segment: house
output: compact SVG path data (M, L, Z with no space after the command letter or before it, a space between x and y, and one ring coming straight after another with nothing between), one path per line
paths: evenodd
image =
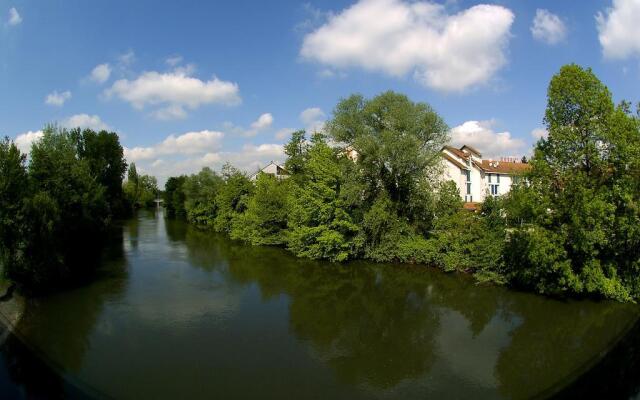
M278 179L284 179L289 177L288 172L282 166L275 163L272 160L268 165L260 169L249 177L253 181L255 181L260 173L270 174L275 176Z
M475 203L482 203L487 195L496 196L508 193L512 185L517 182L526 171L530 168L529 164L523 163L515 158L503 158L499 160L483 159L481 153L471 146L465 145L459 148L448 146L444 146L441 151L443 159L444 173L445 180L453 180L456 184L462 197L469 207Z

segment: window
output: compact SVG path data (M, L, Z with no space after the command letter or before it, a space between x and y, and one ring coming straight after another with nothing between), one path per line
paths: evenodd
M472 183L468 182L466 184L466 193L467 195L471 195L471 184Z
M491 184L489 185L490 189L490 192L492 196L497 196L499 193L499 185L497 184Z

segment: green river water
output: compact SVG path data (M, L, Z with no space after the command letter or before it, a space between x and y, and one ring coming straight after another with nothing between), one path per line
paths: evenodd
M11 334L4 332L0 365L0 388L6 397L98 397L132 399L188 398L261 399L388 399L435 398L488 399L546 397L552 395L572 397L584 389L623 396L634 395L639 379L623 376L638 358L635 341L620 349L620 339L627 340L638 317L637 306L581 300L563 301L476 283L467 276L445 273L426 267L355 262L342 265L298 259L281 249L246 246L216 234L201 232L181 221L165 220L161 212L140 212L136 218L123 222L106 254L95 279L79 288L26 302L24 314ZM615 386L604 379L625 379Z

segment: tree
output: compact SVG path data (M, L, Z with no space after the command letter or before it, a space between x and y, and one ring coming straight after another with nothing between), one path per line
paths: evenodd
M289 222L290 233L288 246L291 251L300 256L312 258L322 258L338 261L343 261L354 256L356 252L355 236L358 232L358 226L351 220L342 191L345 180L341 163L352 163L344 158L339 158L334 150L327 145L323 135L317 133L312 140L312 144L308 151L308 158L304 167L305 179L294 183L292 188L291 207Z
M185 179L183 186L184 196L184 207L188 220L193 222L201 226L213 226L217 214L218 208L216 199L224 183L223 179L216 173L206 166L198 174L192 175Z
M521 285L534 287L537 291L586 293L619 299L627 299L640 293L638 274L640 270L640 209L636 206L640 200L637 171L640 164L639 121L623 103L615 108L609 91L590 70L573 64L562 67L549 84L545 123L549 132L548 138L539 140L531 161L532 169L526 178L528 184L510 195L506 205L510 221L531 221L530 225L513 232L505 250L513 270L512 279Z
M254 190L254 186L247 176L236 168L227 163L222 167L222 177L224 181L216 198L217 210L214 225L216 231L221 232L230 232L235 218L246 211L249 199Z
M29 190L27 173L25 165L26 156L21 153L15 144L5 137L0 143L0 265L4 270L4 275L13 276L19 262L19 249L24 242L22 224L24 220L23 208Z
M288 157L285 166L287 170L295 179L302 175L306 161L307 153L309 145L306 140L304 130L299 130L294 132L293 131L290 141L284 146L284 152Z
M341 100L334 110L334 117L327 125L329 134L336 142L345 143L358 153L357 163L361 168L362 178L367 187L365 194L366 201L371 204L377 199L383 190L394 205L400 217L412 219L410 206L413 197L416 193L419 180L433 175L440 163L440 151L447 138L448 127L439 115L426 103L413 103L406 96L389 91L368 100L359 95L353 95L346 99Z
M118 134L114 132L108 132L104 130L97 132L90 129L81 130L78 128L70 131L70 135L76 143L78 157L87 161L91 174L96 177L98 182L105 187L105 193L107 201L114 209L114 214L120 215L124 214L123 193L122 184L125 172L127 169L127 164L124 158L123 148L119 142Z
M186 198L184 187L187 177L183 175L178 177L170 177L165 184L165 189L163 199L164 207L169 217L175 217L184 218L186 214L185 204Z
M286 180L280 180L269 174L260 173L256 179L254 192L248 202L246 211L234 221L230 235L232 239L244 240L254 245L280 245L286 242L285 232L287 228L289 185Z

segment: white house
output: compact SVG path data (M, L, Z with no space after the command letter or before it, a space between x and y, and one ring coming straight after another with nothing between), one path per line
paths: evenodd
M288 173L283 166L277 164L271 161L268 165L260 169L249 177L253 181L255 181L260 173L270 174L275 176L278 179L284 179L289 177Z
M501 160L483 159L482 154L471 146L465 145L460 148L446 146L441 149L444 166L444 179L453 180L459 188L461 196L465 202L470 204L483 202L487 195L498 196L509 192L513 183L517 181L530 167L529 164L523 163L514 158L502 158Z

